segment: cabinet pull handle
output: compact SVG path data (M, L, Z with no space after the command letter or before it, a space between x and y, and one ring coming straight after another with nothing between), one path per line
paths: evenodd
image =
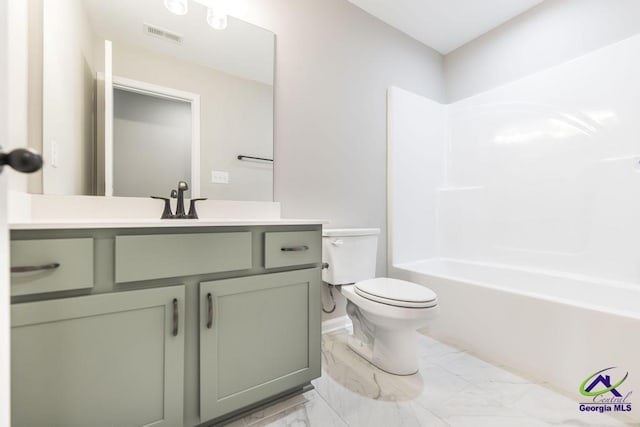
M60 267L60 263L54 262L54 263L32 266L21 266L11 267L10 272L13 273L36 272L35 271L53 270Z
M206 325L208 329L212 329L213 319L213 307L212 294L208 292L207 296L208 308L207 321Z
M282 246L281 251L286 252L296 252L309 250L309 247L306 245L301 245L299 246L283 247Z
M178 301L175 297L172 302L173 306L173 315L172 334L174 337L178 335L179 322L178 305Z

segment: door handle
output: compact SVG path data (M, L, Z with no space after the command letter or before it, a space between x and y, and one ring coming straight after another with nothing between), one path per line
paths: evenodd
M208 310L207 313L207 321L206 326L209 330L210 329L212 328L213 320L213 307L212 294L208 292L207 297Z
M173 313L172 330L172 334L174 337L178 335L179 323L178 301L178 299L174 298L172 302L173 306Z
M286 252L299 252L309 250L309 247L306 245L301 245L299 246L282 247L281 250L281 251Z
M51 263L42 265L24 266L19 266L11 267L10 270L11 273L20 273L51 270L58 269L56 268L60 267L60 263L55 262Z
M29 149L19 148L21 149L16 149L8 153L4 153L0 152L0 174L2 171L4 166L7 165L19 172L26 173L32 173L37 171L42 167L43 163L42 156L34 151Z

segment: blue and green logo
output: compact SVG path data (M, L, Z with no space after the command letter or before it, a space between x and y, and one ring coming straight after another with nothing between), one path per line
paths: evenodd
M617 367L610 367L598 371L586 378L580 385L579 390L582 396L588 397L592 398L590 402L581 402L578 409L583 412L626 412L631 411L632 405L629 399L632 393L630 390L624 395L619 389L629 377L629 373L627 372L615 376L613 381L611 374L618 372L613 370Z
M583 382L580 386L580 393L585 396L598 396L610 392L617 397L622 397L622 394L619 393L616 388L623 384L628 377L628 371L621 380L612 385L610 375L602 375L602 373L613 369L616 367L611 367L599 371L593 374L583 381ZM606 388L602 388L592 391L600 384Z

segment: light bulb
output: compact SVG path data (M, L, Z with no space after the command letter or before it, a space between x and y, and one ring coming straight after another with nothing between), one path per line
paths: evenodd
M208 8L207 13L207 23L212 27L217 30L224 30L227 26L227 15L223 13L218 13L211 8Z
M167 9L171 12L177 15L185 15L188 11L188 0L164 0L164 4Z

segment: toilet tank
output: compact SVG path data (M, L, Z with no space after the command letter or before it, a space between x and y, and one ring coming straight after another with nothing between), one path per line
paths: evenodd
M378 236L381 230L374 228L359 228L357 229L324 229L322 241L323 255L323 262L328 264L328 268L322 271L322 281L335 285L349 284L375 277Z

